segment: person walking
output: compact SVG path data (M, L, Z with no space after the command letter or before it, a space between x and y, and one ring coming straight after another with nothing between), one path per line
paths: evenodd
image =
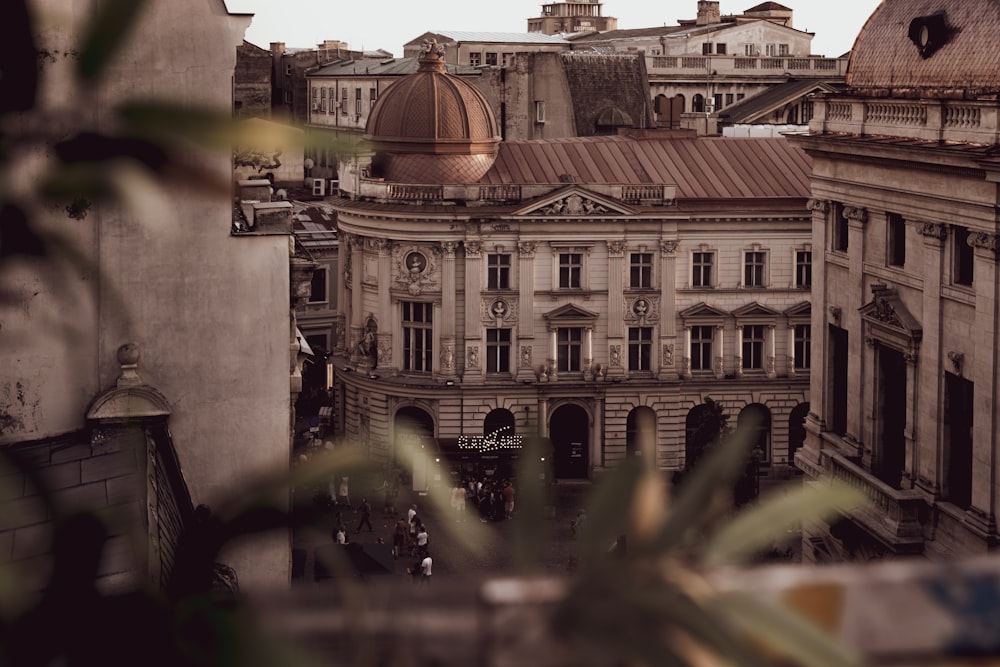
M420 576L418 580L420 584L428 584L432 575L432 568L433 560L428 552L421 561L420 566Z
M405 517L400 517L395 526L393 537L393 554L394 558L399 558L402 554L407 542L409 534L409 529Z
M515 489L510 481L506 481L501 493L503 498L504 506L504 519L511 519L513 515L514 509L516 492Z
M425 526L421 522L418 526L416 536L416 552L418 556L424 556L428 554L429 540L429 535Z
M373 532L373 527L370 519L371 513L371 507L366 498L362 497L358 510L361 516L359 522L356 532L360 534L363 526L367 525L369 529L369 532Z

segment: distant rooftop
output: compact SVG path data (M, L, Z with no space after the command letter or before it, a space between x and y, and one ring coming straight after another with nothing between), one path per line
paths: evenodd
M430 30L408 42L407 45L418 44L428 35L435 35L446 38L450 41L461 42L504 43L560 44L569 44L568 40L559 35L547 35L542 33L514 32L484 32L441 30Z

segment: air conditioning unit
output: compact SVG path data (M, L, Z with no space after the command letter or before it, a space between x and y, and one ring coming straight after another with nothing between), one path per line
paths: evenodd
M326 184L326 179L320 178L312 178L312 192L313 196L325 196L326 192L325 186Z

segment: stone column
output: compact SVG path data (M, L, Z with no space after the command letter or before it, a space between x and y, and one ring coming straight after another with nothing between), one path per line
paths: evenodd
M938 452L939 425L943 417L943 402L938 398L943 396L943 362L946 352L941 349L941 329L943 301L941 295L945 240L947 236L947 226L939 224L925 223L918 226L922 244L922 254L917 260L923 268L923 285L921 361L917 368L918 407L915 422L914 484L930 493L940 493L943 470L939 467Z
M364 278L364 258L363 239L353 235L350 242L350 265L352 269L352 279L350 322L350 336L347 344L351 352L352 361L357 361L357 346L363 335L364 320L362 283Z
M775 379L777 375L776 372L776 359L775 326L771 324L767 326L765 336L765 368L768 379Z
M683 379L691 379L692 375L692 365L691 361L692 347L692 330L690 326L686 326L684 329L684 343L685 347L683 357L683 366L682 375Z
M724 326L720 325L716 325L715 330L715 335L713 343L713 347L715 367L714 371L716 379L723 379L725 376L724 353Z
M545 438L549 437L547 398L543 396L539 396L537 401L538 417L538 437Z
M994 400L998 393L996 369L998 364L997 347L998 288L998 252L1000 248L1000 235L989 233L970 234L969 242L975 249L973 282L976 296L976 314L973 334L975 359L968 372L974 384L973 429L972 501L968 519L979 533L996 534L996 516L1000 509L997 505L996 452L1000 435L998 431L999 417Z
M374 357L376 367L387 369L393 368L392 345L394 338L390 321L397 318L391 317L392 309L391 291L392 279L392 268L391 245L389 241L382 239L373 239L373 246L378 252L378 302L379 306L378 317L378 331L376 339L376 350Z
M534 337L534 266L535 242L523 241L518 243L518 313L516 349L519 353L519 357L516 380L530 380L535 379L536 366L543 364L542 359L537 359L533 349Z
M478 383L483 381L484 377L480 351L483 327L481 322L482 262L482 254L481 243L477 240L466 240L464 244L465 248L465 335L463 350L456 350L456 357L464 357L463 383L469 382Z
M863 427L865 411L863 407L869 399L865 394L864 378L867 371L863 363L864 357L863 353L864 337L860 315L856 308L849 308L842 312L843 322L842 326L849 332L847 386L858 390L848 392L847 411L847 429L846 440L856 442ZM848 220L849 237L848 242L849 268L849 283L845 288L848 302L853 303L865 297L863 261L864 261L864 227L868 219L868 209L857 207L844 207L843 214Z
M337 248L338 258L338 265L342 270L342 274L336 282L338 295L339 312L337 316L337 328L334 352L337 356L342 356L350 353L351 341L349 325L352 305L347 295L353 294L352 280L351 235L345 233L341 238Z
M456 321L456 296L455 255L458 243L449 241L440 243L442 252L441 277L442 292L440 329L441 333L439 351L440 357L439 361L441 374L450 378L456 377L455 349Z
M677 334L676 323L676 254L679 243L675 240L663 240L660 244L660 303L659 346L662 351L661 363L659 368L658 379L662 380L675 379L677 374L674 358ZM686 340L687 354L682 356L688 357L690 353L690 341ZM688 375L690 370L688 365Z
M743 327L737 323L735 330L735 349L734 372L736 377L743 377L743 356L742 352L743 338Z
M786 350L787 366L787 373L788 377L793 378L796 376L796 363L797 361L795 353L795 338L796 324L789 324L787 330Z
M593 327L585 327L584 332L584 348L583 371L585 377L589 377L593 367Z
M810 399L810 409L803 425L806 433L803 445L796 454L795 465L813 478L821 472L820 464L821 432L826 430L825 414L828 407L827 380L827 353L829 345L827 318L828 299L825 283L826 268L825 253L829 245L826 236L829 212L832 208L828 200L810 199L807 206L812 213L812 246L814 254L811 292L816 296L811 311L811 329L812 343L810 364L811 368L809 393Z
M626 241L607 241L608 259L608 336L609 342L620 342L624 335L624 321L622 315L622 304L624 300L624 278L625 266L624 259L626 252Z
M558 329L554 327L549 329L549 357L547 361L549 369L549 379L554 380L558 379L558 340L557 335Z

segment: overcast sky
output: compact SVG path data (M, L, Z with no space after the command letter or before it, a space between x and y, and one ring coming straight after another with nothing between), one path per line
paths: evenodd
M289 47L313 47L325 39L346 41L352 49L384 49L396 56L402 56L402 45L427 31L440 30L483 32L527 32L527 19L539 16L543 2L536 0L513 0L489 3L464 0L433 0L426 2L387 0L380 2L349 2L334 0L224 0L230 11L255 14L245 39L266 49L271 42L284 42ZM838 56L849 50L860 28L878 5L880 0L782 0L782 4L794 10L794 28L814 33L812 52L819 55ZM678 24L678 19L693 19L696 15L697 0L673 0L669 3L652 0L608 0L603 3L603 15L617 17L619 28L626 29ZM758 0L720 0L722 14L736 14L759 4Z

